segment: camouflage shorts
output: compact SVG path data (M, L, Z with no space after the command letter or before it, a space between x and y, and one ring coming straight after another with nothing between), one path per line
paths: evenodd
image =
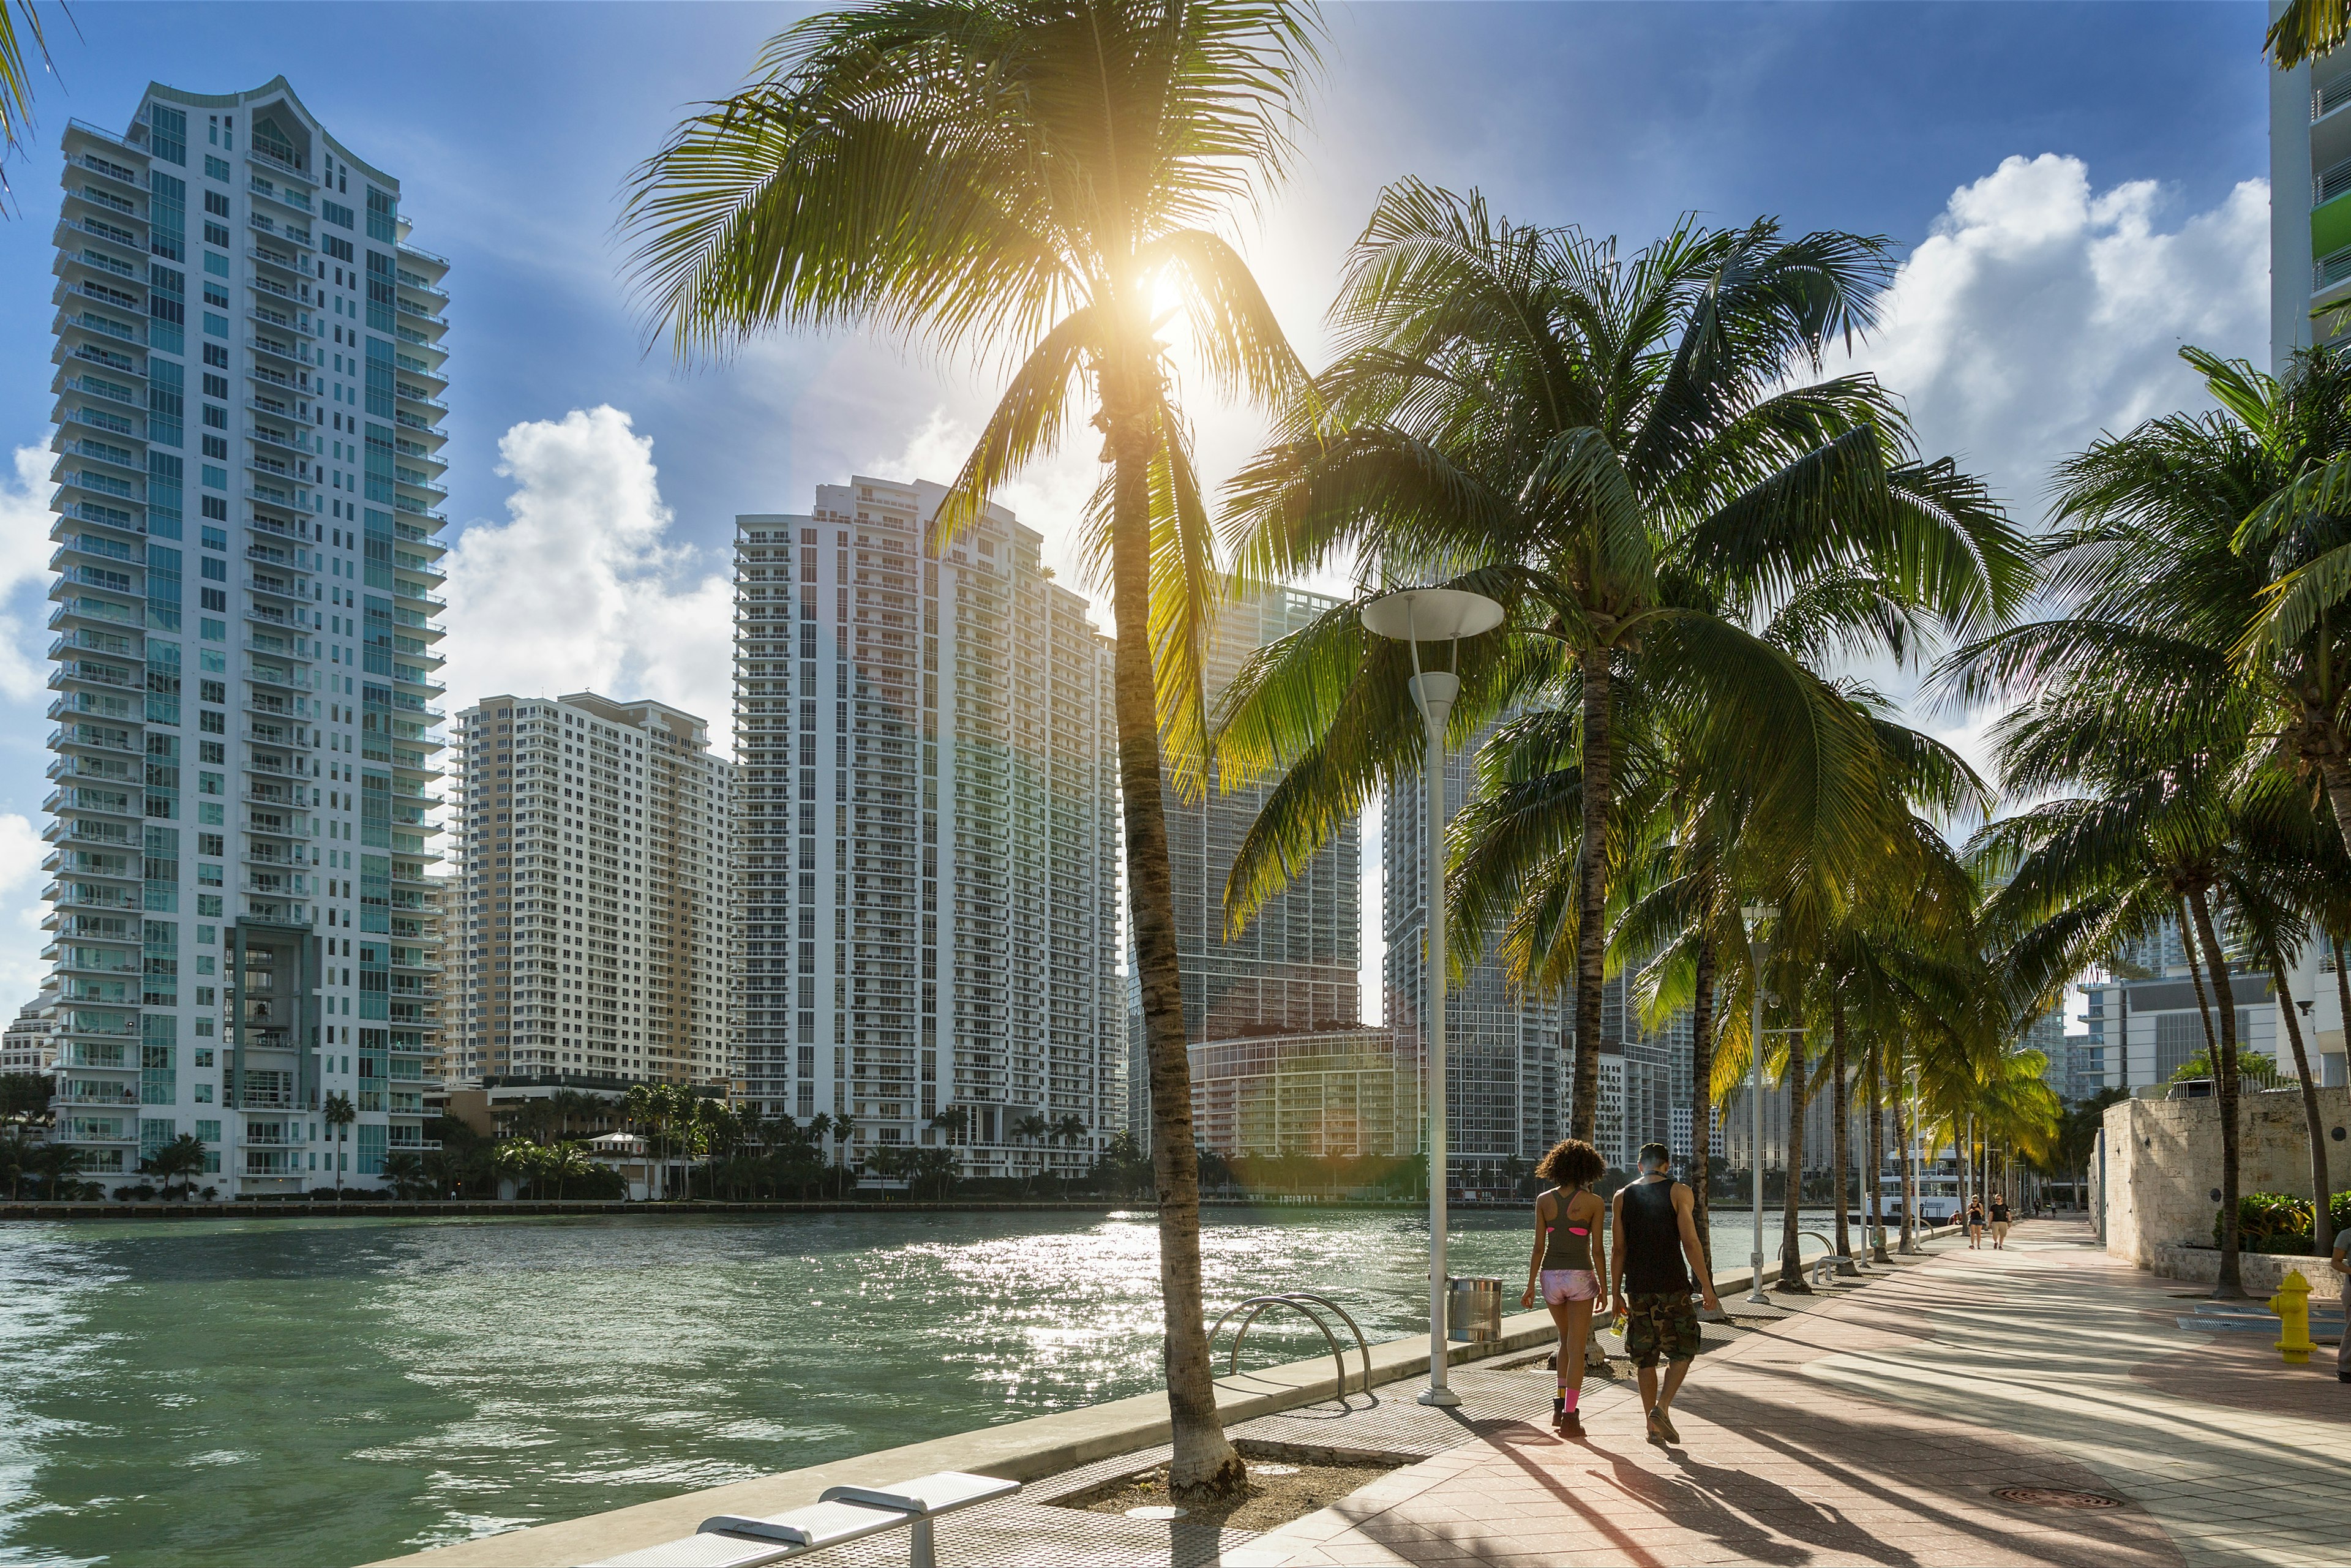
M1662 1360L1683 1363L1692 1359L1699 1348L1700 1328L1696 1308L1687 1291L1658 1293L1637 1293L1628 1296L1625 1342L1626 1353L1637 1367L1655 1367Z

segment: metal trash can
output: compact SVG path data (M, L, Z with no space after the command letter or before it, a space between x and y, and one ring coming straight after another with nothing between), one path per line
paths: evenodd
M1499 1279L1458 1277L1449 1279L1448 1301L1448 1336L1451 1341L1476 1344L1491 1344L1500 1340L1503 1284Z

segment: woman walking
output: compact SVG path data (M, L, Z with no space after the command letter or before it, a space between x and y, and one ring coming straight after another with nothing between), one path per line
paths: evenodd
M1537 1178L1555 1184L1536 1199L1533 1250L1521 1307L1532 1308L1539 1291L1558 1328L1557 1389L1554 1405L1554 1428L1564 1436L1582 1434L1578 1406L1594 1304L1600 1295L1604 1270L1602 1218L1606 1207L1590 1188L1607 1166L1592 1145L1573 1139L1559 1142L1536 1166Z
M1970 1249L1980 1249L1985 1222L1985 1217L1980 1199L1970 1197L1965 1217Z
M2011 1213L2004 1192L1993 1195L1990 1211L1991 1238L1994 1249L2004 1249L2004 1241L2011 1224Z

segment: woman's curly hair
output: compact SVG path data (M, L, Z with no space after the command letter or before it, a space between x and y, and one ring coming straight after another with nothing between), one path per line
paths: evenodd
M1544 1155L1535 1168L1536 1177L1564 1186L1588 1186L1604 1175L1607 1167L1604 1159L1592 1145L1582 1140L1567 1139L1558 1143Z

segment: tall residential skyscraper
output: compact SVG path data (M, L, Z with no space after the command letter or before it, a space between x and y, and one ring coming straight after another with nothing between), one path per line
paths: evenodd
M2273 370L2282 371L2294 349L2342 339L2344 328L2335 310L2351 300L2351 51L2339 51L2290 70L2267 72L2270 94L2272 354Z
M580 693L558 698L485 697L459 716L458 875L452 894L459 1008L446 1041L450 1077L474 1084L580 1080L579 1087L646 1082L725 1085L733 1080L738 1040L733 845L735 766L711 751L705 721L666 705Z
M1259 913L1238 938L1227 941L1223 895L1231 868L1273 785L1269 780L1227 794L1212 781L1199 800L1186 800L1172 787L1164 789L1187 1042L1195 1045L1287 1034L1303 1037L1352 1030L1360 1021L1361 833L1352 821ZM1311 624L1339 601L1321 595L1280 588L1221 605L1202 660L1203 686L1212 708L1258 651ZM1332 1048L1302 1041L1291 1047L1195 1052L1196 1116L1203 1125L1240 1130L1249 1119L1211 1111L1201 1086L1213 1078L1243 1096L1259 1092L1253 1073L1296 1061L1320 1061L1332 1048L1360 1055L1374 1047L1350 1039ZM1149 1096L1138 988L1125 992L1128 1010L1128 1124L1138 1139L1148 1140ZM1327 1142L1335 1148L1363 1141L1335 1129ZM1384 1131L1370 1139L1383 1154L1392 1140ZM1203 1137L1204 1146L1231 1151Z
M1224 892L1231 865L1273 786L1270 780L1227 794L1211 784L1199 800L1185 801L1175 789L1164 789L1187 1040L1195 1043L1273 1030L1301 1033L1353 1026L1360 1020L1361 862L1359 830L1351 821L1279 895L1268 901L1238 939L1225 940ZM1220 607L1203 660L1203 685L1212 706L1259 650L1310 625L1339 602L1325 596L1278 589Z
M1533 1157L1561 1135L1567 1119L1569 1081L1562 1055L1566 1011L1557 998L1520 997L1509 984L1501 962L1489 952L1447 989L1447 1072L1449 1161L1458 1173L1497 1167L1505 1160ZM1426 887L1426 798L1420 776L1397 779L1385 795L1383 818L1384 964L1388 1022L1399 1037L1398 1052L1422 1055ZM1489 730L1448 758L1446 789L1449 814L1457 814L1475 781L1475 757Z
M204 1141L225 1196L293 1192L332 1180L335 1148L320 1115L329 1096L349 1096L359 1118L342 1155L363 1185L392 1151L423 1146L424 1071L437 1023L438 933L426 899L437 763L438 566L446 262L409 244L399 183L330 137L280 78L253 90L212 97L150 85L126 136L69 123L57 239L53 717L49 919L60 1013L57 1132L102 1183L133 1173L142 1155L184 1134Z
M940 1143L930 1118L960 1108L969 1124L957 1144L968 1175L1089 1165L1122 1110L1123 1010L1117 988L1117 820L1110 647L1085 620L1086 603L1040 565L1040 537L998 507L942 557L926 541L944 487L862 477L819 488L810 515L737 517L737 730L741 787L746 1094L769 1113L848 1115L865 1146Z

